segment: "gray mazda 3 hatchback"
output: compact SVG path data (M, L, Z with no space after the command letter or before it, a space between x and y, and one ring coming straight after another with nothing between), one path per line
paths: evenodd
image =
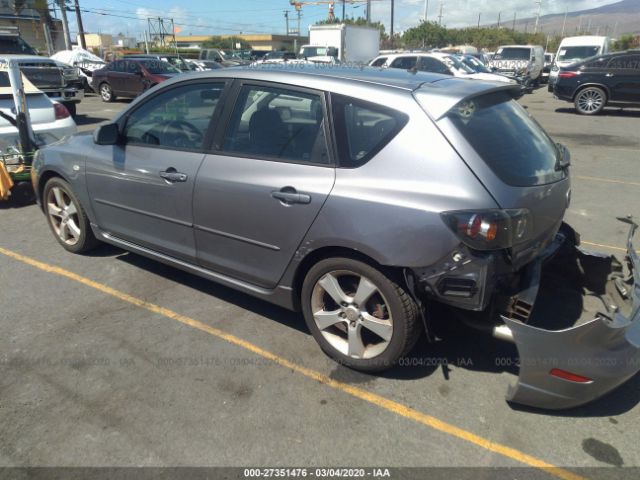
M403 71L294 65L221 70L177 77L144 93L111 122L100 125L92 135L78 134L41 150L34 161L32 181L55 238L68 251L81 253L104 241L302 313L318 345L336 361L361 371L378 371L391 366L410 351L425 330L431 335L431 302L447 304L458 317L518 346L520 376L507 392L509 401L559 409L587 402L620 385L640 368L638 349L640 342L637 260L630 241L626 263L578 249L578 237L562 220L570 200L569 157L516 101L518 86ZM571 287L579 295L604 295L613 284L615 311L594 307L577 316L559 310L543 311L553 297L554 283ZM577 359L608 358L611 363L573 361Z

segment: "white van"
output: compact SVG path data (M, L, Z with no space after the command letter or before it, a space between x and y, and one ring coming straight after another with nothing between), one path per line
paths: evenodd
M588 57L608 53L610 42L610 38L605 36L577 36L573 37L567 37L562 40L557 51L554 63L550 71L548 91L553 91L553 85L557 77L560 68L564 67Z
M544 50L542 46L534 45L505 45L498 48L488 65L495 72L516 80L520 84L529 91L540 82L544 63Z

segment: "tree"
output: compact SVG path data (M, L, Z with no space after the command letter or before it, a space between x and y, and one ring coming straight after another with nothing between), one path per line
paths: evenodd
M615 41L613 46L613 50L617 51L640 47L640 35L635 35L628 34L630 35L622 35L619 39Z
M247 42L239 37L227 37L223 38L219 36L212 36L209 40L203 43L202 48L215 48L220 49L226 51L236 50L236 44L240 42L240 50L250 50L252 45Z
M352 25L364 26L368 26L380 29L380 36L383 41L388 38L384 25L380 22L369 22L368 24L366 19L362 17L352 18L345 18L344 21L336 17L332 20L326 19L316 22L315 25L323 25L340 24L342 23Z

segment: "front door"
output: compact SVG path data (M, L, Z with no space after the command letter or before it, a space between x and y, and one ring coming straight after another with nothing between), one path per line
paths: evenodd
M99 227L112 235L178 258L195 261L195 245L193 233L193 191L196 175L204 157L203 143L224 86L224 82L200 81L166 89L151 97L141 104L124 119L120 143L113 146L96 146L97 154L87 160L87 185Z
M266 83L254 84L246 83L241 86L233 111L229 113L227 132L221 132L216 140L215 152L206 156L196 180L194 199L194 224L199 263L208 268L268 288L275 287L333 187L335 172L327 141L325 100L322 93L305 89L275 87Z

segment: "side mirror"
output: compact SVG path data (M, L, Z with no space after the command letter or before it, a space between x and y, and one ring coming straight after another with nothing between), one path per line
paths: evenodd
M116 123L104 123L106 124L99 125L94 132L94 143L100 145L114 145L118 142L120 134L118 126Z

